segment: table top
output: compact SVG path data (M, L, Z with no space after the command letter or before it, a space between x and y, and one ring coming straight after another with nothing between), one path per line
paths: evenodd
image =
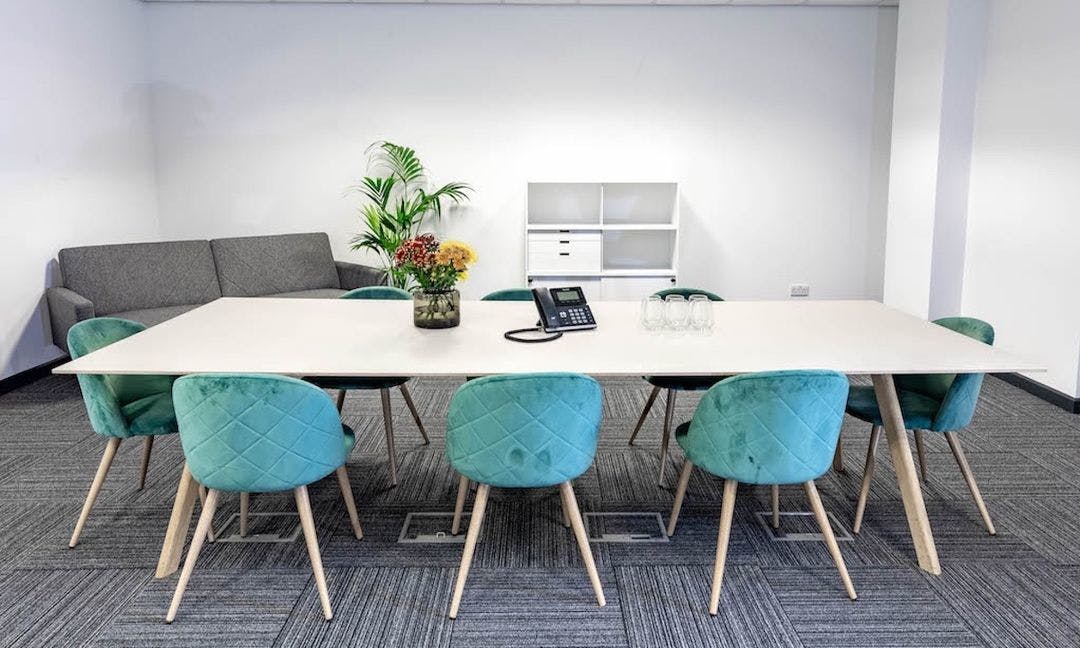
M535 325L537 314L532 302L463 301L460 327L429 331L412 325L412 304L408 301L254 298L222 298L54 369L54 373L181 374L209 372L275 373L302 376L472 376L516 372L571 371L597 376L640 375L720 375L783 369L825 368L852 374L952 373L1043 371L1034 363L872 301L731 301L714 303L715 326L710 334L648 331L641 327L638 302L595 302L591 306L599 326L596 330L567 332L558 340L540 344L522 344L503 339L503 331Z

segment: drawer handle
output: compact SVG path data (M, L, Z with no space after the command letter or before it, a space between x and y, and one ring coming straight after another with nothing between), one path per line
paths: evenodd
M559 243L562 244L569 244L570 242L570 240L559 240Z
M570 256L570 253L568 252L560 252L559 255L562 256Z

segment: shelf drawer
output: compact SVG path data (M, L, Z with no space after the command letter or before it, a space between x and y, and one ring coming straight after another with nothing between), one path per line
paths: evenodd
M529 273L574 272L599 272L601 267L601 239L599 234L579 233L564 234L552 233L534 233L529 235L528 258Z

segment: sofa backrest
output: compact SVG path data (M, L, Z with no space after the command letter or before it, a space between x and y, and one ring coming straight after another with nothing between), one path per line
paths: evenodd
M327 233L305 233L218 239L210 241L223 297L252 297L314 289L341 288Z
M206 303L222 296L209 242L205 240L180 241L89 246L61 249L57 257L65 286L93 302L96 314L100 316L132 310Z

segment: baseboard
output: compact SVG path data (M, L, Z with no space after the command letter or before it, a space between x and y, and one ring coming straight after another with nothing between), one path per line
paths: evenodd
M68 361L68 357L64 356L12 375L6 378L0 380L0 396L36 381L49 375L52 369Z
M1045 401L1075 414L1080 414L1080 398L1075 398L1020 374L1012 373L993 374L1002 380L1027 392Z

